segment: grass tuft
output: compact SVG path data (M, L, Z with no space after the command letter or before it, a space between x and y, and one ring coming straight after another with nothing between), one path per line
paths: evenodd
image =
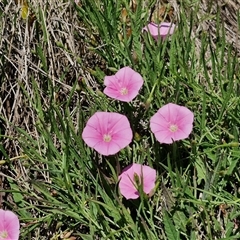
M17 213L21 223L21 239L61 239L66 240L82 239L86 240L95 239L238 239L240 216L239 186L240 140L240 78L239 45L240 17L238 1L168 1L103 1L82 0L77 4L73 1L33 1L1 1L0 6L0 96L0 208L9 209ZM114 156L106 157L87 147L80 136L87 121L97 111L110 111L122 113L128 117L135 136L131 144ZM185 106L194 113L194 129L189 138L169 145L158 143L149 127L149 120L158 109L169 102ZM157 170L158 174L154 195L147 199L127 200L119 193L118 176L121 169L134 162L149 165ZM130 103L123 103L111 99L103 94L105 76L114 74L123 66L129 66L143 76L144 84L138 96ZM177 26L176 31L164 41L156 41L141 29L153 20L157 22L172 20Z

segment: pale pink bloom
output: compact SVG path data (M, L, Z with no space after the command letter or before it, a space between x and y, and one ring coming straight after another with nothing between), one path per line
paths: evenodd
M119 188L122 195L127 199L137 199L140 195L139 191L138 190L140 186L141 185L142 185L143 191L144 193L149 194L153 190L155 186L156 176L156 170L148 166L140 164L136 164L134 163L124 169L119 177Z
M169 103L160 108L157 113L152 116L150 120L150 126L151 130L155 135L155 136L160 143L165 143L169 144L175 141L184 139L188 137L192 130L193 126L194 115L193 114L188 108L171 103Z
M83 139L88 146L94 148L98 152L103 155L111 155L115 154L125 147L129 145L132 140L133 134L127 117L121 114L112 112L96 112L87 122L82 134Z
M0 240L17 240L19 239L20 229L20 224L17 215L10 211L0 209Z
M143 79L141 75L140 74L129 67L122 67L115 75L107 76L104 79L104 85L107 87L104 89L104 93L108 96L114 99L116 99L125 102L129 102L135 98L143 84Z
M159 36L160 37L164 40L167 36L168 35L172 35L173 33L175 28L175 24L171 23L163 22L161 24L157 24L152 22L145 26L142 31L146 31L150 33L155 40L159 40Z

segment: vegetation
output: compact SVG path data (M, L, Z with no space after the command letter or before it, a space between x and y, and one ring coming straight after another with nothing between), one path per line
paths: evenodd
M17 213L21 223L21 239L82 240L99 239L165 239L169 240L184 239L240 239L240 148L240 92L239 45L240 17L238 1L179 1L143 1L109 0L54 1L12 1L2 0L0 4L0 97L0 207ZM88 119L97 111L117 112L126 115L130 122L134 137L130 145L113 156L103 156L87 146L81 136ZM175 103L186 107L194 113L194 128L189 138L169 144L160 144L150 130L149 119L166 103ZM119 167L122 169L132 163L138 163L148 165L157 170L155 193L147 199L142 197L135 200L127 200L119 193L118 182ZM110 98L103 94L105 75L113 75L124 66L129 66L143 76L144 83L138 96L128 104ZM150 22L173 22L177 26L173 34L163 41L156 41L148 34L141 31Z

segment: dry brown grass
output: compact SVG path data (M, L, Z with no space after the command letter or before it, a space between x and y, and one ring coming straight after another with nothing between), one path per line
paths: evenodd
M36 98L33 86L33 81L35 81L41 93L42 106L49 107L49 97L54 97L61 105L65 100L74 83L81 77L85 78L87 85L95 86L96 84L90 73L92 68L96 66L104 65L103 60L88 49L88 45L85 40L89 34L82 23L78 20L72 1L45 0L41 1L33 0L29 1L29 6L30 12L29 19L25 20L21 18L21 4L11 0L0 2L0 10L2 13L0 27L0 80L1 84L0 89L0 132L6 137L1 137L1 145L7 154L0 154L0 159L5 160L7 156L10 158L21 156L22 152L21 146L19 146L18 135L15 129L16 126L26 130L32 136L36 139L39 137L36 128L37 113L31 104L31 100ZM215 44L216 30L216 15L218 10L226 33L226 40L233 45L233 49L240 57L240 36L237 15L240 5L239 0L223 0L219 1L201 0L197 14L199 21L199 25L195 27L193 37L200 36L200 31L206 31L212 38L213 45ZM20 161L16 157L15 172L11 171L6 165L0 165L0 188L5 188L4 175L17 178L17 172L27 178L25 170ZM161 1L156 7L155 12L161 9L166 2L170 3L174 10L168 19L175 19L179 14L181 4L177 0ZM51 95L48 86L50 79L55 91ZM196 37L196 45L200 50L201 40ZM191 4L184 3L183 6L189 7ZM0 193L0 207L2 202ZM77 99L77 94L73 96Z
M14 179L18 179L18 184L24 189L28 189L29 172L22 163L22 150L18 140L19 135L16 130L16 127L22 128L31 135L35 140L39 138L36 126L36 121L39 113L34 110L32 103L36 96L33 85L33 81L39 90L43 107L49 108L49 98L54 97L56 101L60 105L64 105L64 102L73 85L79 77L84 77L89 85L92 79L87 69L93 62L89 55L84 38L86 35L85 29L79 23L73 6L70 1L61 2L57 1L30 1L29 7L30 11L29 20L24 20L21 16L21 4L14 1L0 2L0 10L2 13L0 31L0 76L1 80L0 93L0 132L6 137L1 137L1 146L4 153L0 152L0 160L11 159L14 163L14 169L10 169L7 164L0 164L0 189L8 189L9 185L6 180L6 176ZM0 193L0 208L5 201L14 205L11 195ZM50 93L49 81L53 87L54 92ZM48 176L39 176L49 181ZM74 97L75 101L78 96L75 93ZM99 58L95 58L95 64ZM41 18L40 11L43 13Z
M26 100L23 92L23 88L28 94L31 100L34 96L32 85L32 77L37 82L39 89L47 90L47 79L51 79L52 83L56 90L54 97L62 101L74 83L79 77L83 77L93 86L94 82L89 73L88 68L93 68L97 65L102 65L101 60L88 50L87 45L84 39L87 34L86 30L79 22L75 11L70 1L59 2L54 0L50 2L46 1L30 1L31 14L30 12L29 22L21 18L21 5L11 1L5 5L2 3L1 9L3 13L1 24L1 39L0 43L1 55L1 68L0 111L2 118L7 121L1 121L2 127L2 132L7 136L15 137L14 126L22 127L37 138L37 133L35 129L35 124L36 114ZM213 45L216 34L216 13L220 9L220 17L223 22L226 33L226 40L231 43L238 54L240 54L240 35L238 31L237 12L240 7L238 0L220 1L207 1L205 0L200 3L197 15L200 23L196 28L194 32L196 36L200 31L205 31L212 36ZM10 157L18 156L21 152L17 139L5 138L3 144ZM180 4L174 0L169 1L174 10L169 19L174 18L179 14ZM44 16L47 32L46 36L44 36L42 21L38 9L41 9ZM43 57L46 61L46 65L44 68L43 63L36 52L39 45L42 49ZM163 1L162 3L156 4L155 13L159 10L159 15L163 14L163 3L168 1ZM45 105L49 103L46 95L41 95ZM200 39L197 39L196 45L200 47Z
M29 22L21 18L21 5L11 1L6 6L2 6L3 16L1 24L1 40L0 44L1 54L1 92L0 109L1 115L6 121L2 121L3 133L7 136L15 137L14 127L18 126L26 130L37 138L37 133L35 127L36 114L24 95L23 90L27 92L29 99L34 99L34 95L32 83L34 78L42 94L43 105L48 105L48 96L45 94L48 89L47 82L49 78L55 90L54 97L62 102L76 80L81 76L91 81L91 77L85 69L89 66L89 58L86 45L84 41L85 29L79 25L74 9L71 2L59 3L59 1L41 1L41 4L37 1L31 1L31 12ZM3 143L10 157L18 156L21 152L17 139L6 138ZM46 26L44 28L38 9L41 9L44 16ZM42 51L42 59L40 59L37 51ZM42 29L46 28L47 32L45 37ZM79 59L83 63L79 64ZM46 61L45 64L42 60Z

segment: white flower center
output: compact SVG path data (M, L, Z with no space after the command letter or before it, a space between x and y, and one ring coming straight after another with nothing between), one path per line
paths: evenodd
M120 91L121 95L127 95L128 93L128 89L125 87L123 87L123 89L122 87Z
M110 142L112 138L110 134L104 134L103 137L104 142Z
M8 232L4 230L5 231L0 231L0 240L2 239L6 239L8 236Z
M170 131L172 132L176 132L178 130L178 126L174 124L171 124L169 128Z

